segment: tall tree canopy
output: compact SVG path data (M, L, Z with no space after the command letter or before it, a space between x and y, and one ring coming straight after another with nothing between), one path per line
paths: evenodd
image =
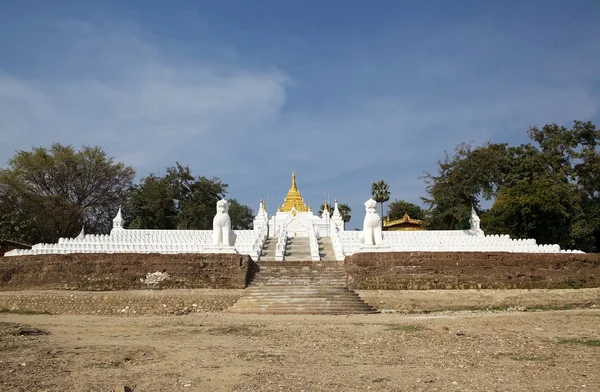
M402 219L406 212L411 218L416 219L425 220L425 212L422 208L415 204L402 200L396 200L388 204L387 213L387 217L391 220Z
M243 230L252 229L253 225L254 216L251 208L245 205L241 204L235 199L228 199L230 205L229 209L229 213L232 225L232 229L237 230Z
M7 169L0 170L0 236L29 243L54 242L59 238L73 236L85 225L86 229L95 232L106 232L110 229L112 219L119 204L125 200L135 174L132 168L121 163L115 162L99 147L86 146L77 152L72 146L54 144L49 148L38 147L30 151L18 151L10 161Z
M203 176L193 177L188 166L183 166L176 162L176 166L167 168L165 176L153 174L143 179L140 184L133 187L125 215L126 221L130 222L128 227L133 228L166 229L188 229L207 230L212 229L212 221L216 211L216 202L225 197L228 185L223 183L217 177L209 178ZM233 199L230 202L230 214L233 229L246 229L251 228L253 219L252 210Z
M468 144L459 144L453 157L447 156L440 162L437 175L426 173L424 177L427 184L428 197L423 199L430 205L430 227L439 229L467 228L470 206L480 210L479 199L493 200L492 207L487 211L482 211L482 224L488 233L506 233L516 238L535 238L540 243L558 243L561 247L597 251L600 247L600 131L590 122L575 121L571 129L554 124L546 125L542 128L533 127L528 130L528 135L533 142L516 146L504 144L489 144L474 148Z
M381 209L381 214L383 218L383 204L389 200L390 196L389 185L382 180L372 183L372 197L376 202L380 203Z

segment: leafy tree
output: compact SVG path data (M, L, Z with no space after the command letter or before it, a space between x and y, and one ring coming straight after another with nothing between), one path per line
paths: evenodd
M217 201L225 197L228 185L221 182L219 178L209 178L199 175L191 185L189 197L182 203L180 210L180 216L178 228L185 229L207 230L212 229L212 223L216 210L216 205Z
M381 214L383 218L383 204L390 199L389 185L382 180L372 183L372 193L373 199L381 205Z
M422 177L427 185L426 189L429 196L421 199L430 206L428 213L430 226L435 229L446 230L469 228L469 217L472 206L478 209L479 197L489 200L494 195L501 180L501 174L506 172L510 164L505 144L487 144L474 150L469 143L462 143L457 146L454 156L450 157L446 152L444 161L438 161L438 175L427 173Z
M471 205L479 209L478 202L481 198L494 201L489 211L482 211L482 224L488 233L507 233L516 238L535 238L541 243L557 243L563 247L592 251L600 249L600 154L599 150L600 132L592 123L575 121L571 130L553 123L540 129L533 127L527 131L533 142L516 146L509 146L505 144L488 144L476 148L464 143L458 146L455 155L440 162L437 175L426 173L424 177L429 197L423 199L430 205L431 226L438 229L466 228Z
M338 203L338 209L340 213L340 215L344 223L348 223L351 219L351 208L346 204L342 204ZM322 204L320 208L318 213L319 217L321 217L326 205ZM334 206L329 206L329 211L330 215L332 215L334 211Z
M164 177L153 174L143 179L140 185L133 188L125 218L130 221L129 228L168 229L185 229L208 230L212 229L212 223L216 210L216 202L226 196L227 184L222 183L220 179L201 176L196 177L192 175L189 167L176 163L176 166L167 168ZM229 212L233 229L248 229L252 227L253 218L252 211L249 207L241 204L232 198Z
M425 212L422 208L415 204L402 200L397 200L396 200L388 204L387 217L391 220L401 219L406 212L413 219L425 220Z
M251 208L245 205L240 204L236 199L228 199L230 205L229 209L229 213L232 225L232 229L237 230L245 230L252 229L254 217L253 212Z
M125 220L130 222L128 227L132 229L150 228L155 229L172 229L176 228L178 221L178 210L175 201L175 189L171 187L169 179L165 177L160 177L152 174L142 180L141 184L134 186L124 215Z
M18 151L10 161L7 169L0 170L0 225L3 237L31 243L46 242L56 242L59 237L70 237L76 235L84 224L88 232L105 232L110 229L112 219L119 204L125 200L132 183L135 173L131 167L115 162L99 147L84 146L78 152L71 146L54 144L49 148L37 147L29 151Z

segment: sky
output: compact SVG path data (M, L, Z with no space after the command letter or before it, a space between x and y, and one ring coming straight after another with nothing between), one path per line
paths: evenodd
M527 128L552 123L568 126L576 119L600 124L600 2L593 0L539 1L373 1L254 1L52 0L0 0L0 167L6 167L16 151L58 143L76 146L99 145L113 158L136 168L138 180L152 173L162 174L177 162L190 167L194 175L216 176L229 185L228 195L256 210L260 198L265 199L272 214L288 192L293 169L303 198L316 212L326 198L350 205L353 218L347 228L360 227L373 182L383 179L390 185L391 197L422 205L420 197L426 195L423 172L437 172L437 162L461 142L521 144L527 142Z

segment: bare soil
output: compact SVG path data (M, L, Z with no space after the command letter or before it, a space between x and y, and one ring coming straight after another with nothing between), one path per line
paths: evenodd
M110 391L126 385L136 391L468 391L600 391L600 308L544 311L459 311L430 314L385 314L358 316L258 316L221 313L202 313L179 316L120 316L0 314L0 391Z

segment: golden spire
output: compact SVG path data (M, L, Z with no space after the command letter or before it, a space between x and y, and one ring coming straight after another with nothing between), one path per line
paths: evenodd
M294 169L292 172L292 186L290 187L290 191L294 191L298 192L298 187L296 185L296 172Z
M281 208L281 212L290 212L294 207L299 212L307 212L308 210L297 187L295 171L293 171L292 175L292 179L291 186Z

